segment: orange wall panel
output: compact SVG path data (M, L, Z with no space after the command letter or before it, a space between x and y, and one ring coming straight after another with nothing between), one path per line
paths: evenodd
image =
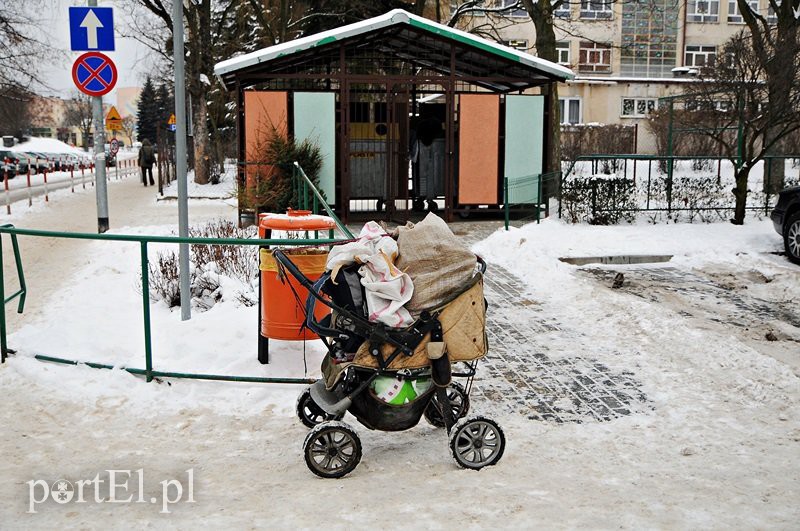
M245 133L246 161L251 162L263 160L264 156L261 152L268 133L272 126L285 135L287 131L288 101L287 92L281 91L244 91L244 129ZM270 165L248 165L246 171L248 188L254 186L256 178L269 178L274 170Z
M462 204L498 204L498 177L500 98L496 95L474 94L461 94L459 102L459 137L458 202Z

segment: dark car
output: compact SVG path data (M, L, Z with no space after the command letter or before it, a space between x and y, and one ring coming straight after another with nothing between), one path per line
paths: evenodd
M778 201L770 216L772 220L776 231L783 237L784 241L785 251L789 259L796 264L800 264L800 186L788 188L780 192Z
M53 162L49 161L47 157L44 154L36 152L27 152L26 154L28 158L30 167L34 173L40 174L44 172L50 172L54 171L55 166Z
M14 178L17 174L19 166L19 161L15 153L9 150L0 150L0 180L7 176L8 180Z

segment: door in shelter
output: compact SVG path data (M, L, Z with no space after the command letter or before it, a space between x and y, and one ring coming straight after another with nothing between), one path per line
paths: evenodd
M459 99L459 109L458 113L459 125L458 185L457 200L460 205L493 205L498 203L499 176L498 172L499 160L499 152L500 96L492 94L460 94Z
M544 96L538 95L506 95L504 170L504 175L508 180L508 203L513 204L535 204L539 202L540 182L543 164L544 120Z
M409 89L407 85L399 84L393 86L388 95L388 147L389 155L387 159L389 166L387 167L388 187L390 199L387 203L387 218L393 221L404 222L408 220L408 216L411 209L411 201L409 195L410 176L409 157Z
M370 90L372 85L352 85L350 96L347 138L349 139L348 154L350 210L355 212L362 211L384 211L388 200L388 139L389 133L387 105L384 92L376 93Z
M244 91L244 152L240 154L244 159L247 190L254 191L259 183L268 181L277 173L277 169L271 165L265 163L265 151L268 140L273 131L285 136L287 129L288 103L287 91ZM246 202L255 204L255 196L249 196Z
M299 142L308 141L319 148L322 162L318 178L318 189L324 196L327 204L335 204L335 174L336 152L335 94L320 92L295 92L293 100L294 132L295 139Z

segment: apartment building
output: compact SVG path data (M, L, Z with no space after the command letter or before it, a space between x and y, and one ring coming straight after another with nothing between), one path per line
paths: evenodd
M555 22L559 63L570 67L576 74L575 80L559 85L562 123L609 123L638 124L637 150L641 153L655 153L655 142L645 126L646 116L658 107L658 97L681 93L683 84L692 82L697 69L715 60L723 44L732 36L746 27L735 0L630 0L614 2L610 0L566 0L557 11ZM516 24L501 24L500 35L507 44L534 54L535 30L525 10L517 9L508 13L508 19ZM750 8L769 19L775 17L767 0L749 0ZM497 0L494 5L512 5L515 0Z

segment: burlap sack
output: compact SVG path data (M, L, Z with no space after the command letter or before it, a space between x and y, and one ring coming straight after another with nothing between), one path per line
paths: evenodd
M483 293L483 283L481 278L477 283L446 306L438 316L443 332L445 347L451 362L470 361L484 357L488 350L488 343L485 332L485 321L486 317ZM390 366L391 370L424 368L430 365L426 347L430 340L429 333L417 347L411 356L400 355ZM377 368L377 361L368 351L369 344L365 342L359 348L353 361L356 366ZM381 350L384 357L388 357L395 349L390 345L383 345Z
M470 361L481 358L488 352L488 341L485 333L486 313L483 291L483 276L471 279L472 286L446 305L438 316L443 329L445 348L451 363L461 361ZM366 341L358 349L353 361L334 365L327 355L322 362L322 373L328 389L332 389L348 367L352 366L373 369L378 367L377 360L369 352L369 345ZM389 370L418 369L431 366L426 347L430 341L429 333L410 356L400 355L388 366ZM394 346L382 345L381 350L385 360L394 350Z
M452 294L463 289L472 277L476 264L476 257L463 243L458 240L444 221L433 213L429 213L422 221L416 224L398 228L398 241L399 255L395 265L411 277L414 287L414 292L411 299L405 306L412 314L417 315L423 310L438 306Z

